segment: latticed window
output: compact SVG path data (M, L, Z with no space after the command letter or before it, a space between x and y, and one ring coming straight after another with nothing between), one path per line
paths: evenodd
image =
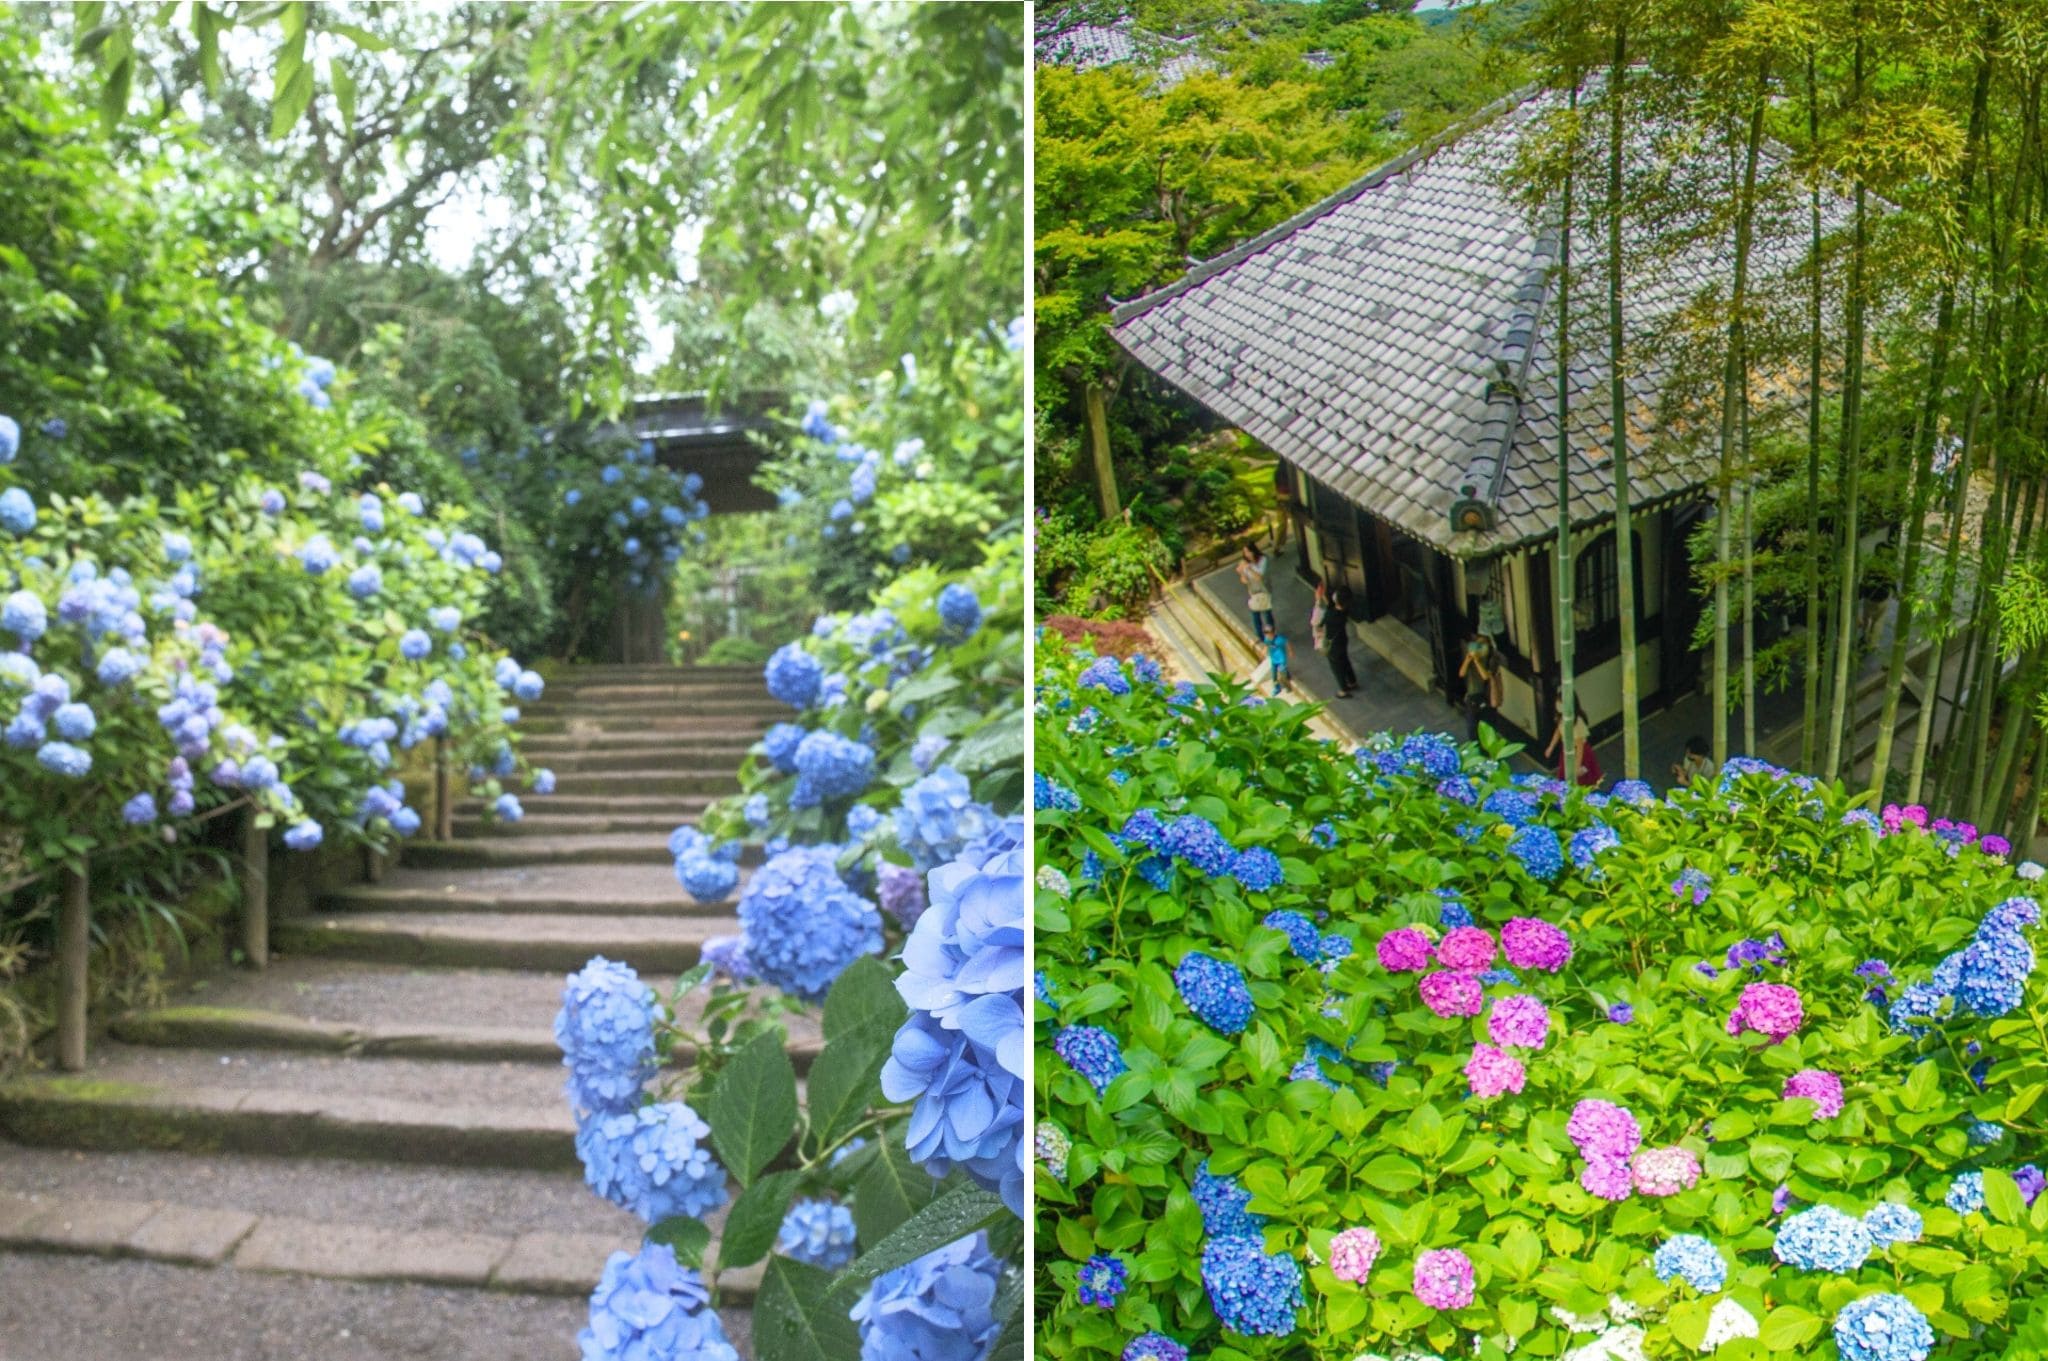
M1597 633L1619 625L1618 559L1616 535L1610 530L1595 540L1578 555L1574 572L1575 603L1574 608L1575 625L1580 634Z

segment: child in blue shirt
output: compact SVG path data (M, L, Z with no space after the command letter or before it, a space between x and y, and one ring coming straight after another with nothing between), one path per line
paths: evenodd
M1281 695L1285 686L1292 683L1288 665L1288 650L1286 638L1276 632L1268 640L1268 654L1273 683L1273 693L1276 698Z

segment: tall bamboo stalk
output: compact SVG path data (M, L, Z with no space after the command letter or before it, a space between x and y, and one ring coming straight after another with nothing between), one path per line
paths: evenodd
M1867 220L1867 187L1861 173L1856 174L1853 192L1853 230L1848 288L1841 461L1842 528L1838 540L1841 582L1836 615L1837 638L1826 757L1821 773L1824 779L1835 779L1840 773L1856 634L1855 613L1859 550L1860 476L1862 433L1861 416L1866 314ZM1856 36L1852 73L1851 107L1862 113L1866 51L1862 5L1860 0L1851 10Z
M1810 188L1810 233L1808 413L1805 582L1806 586L1805 647L1801 769L1812 771L1819 754L1817 714L1823 669L1820 510L1822 367L1822 221L1820 177L1816 169ZM1819 105L1814 53L1809 49L1806 65L1806 95L1809 143L1817 159L1819 143Z
M1611 440L1611 458L1615 496L1615 528L1617 544L1621 699L1624 740L1624 775L1631 779L1641 778L1640 697L1637 657L1635 554L1630 485L1627 411L1624 373L1623 258L1622 249L1624 114L1628 51L1626 18L1616 17L1608 93L1610 107L1608 160L1607 249Z

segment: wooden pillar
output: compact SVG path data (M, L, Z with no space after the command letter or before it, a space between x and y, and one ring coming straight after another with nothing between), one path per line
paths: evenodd
M57 1046L59 1067L72 1073L84 1070L87 1047L88 969L91 930L89 867L83 860L62 870L62 894L58 930L59 997L57 1019Z
M1099 385L1089 382L1084 390L1089 442L1102 517L1105 522L1116 518L1122 509L1115 476L1107 423L1105 394Z
M450 795L450 776L446 738L437 736L435 743L434 778L434 816L433 835L436 840L446 841L452 839L452 801Z
M268 966L269 918L268 872L269 868L269 829L262 824L260 810L252 804L243 815L243 952L248 966L259 970Z

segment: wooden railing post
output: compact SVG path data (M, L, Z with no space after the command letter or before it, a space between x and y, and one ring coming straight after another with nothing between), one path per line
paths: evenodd
M452 840L452 809L446 739L438 736L435 740L435 805L434 836L438 841Z
M58 1066L73 1073L84 1070L87 1050L88 966L91 932L89 867L82 859L62 871L62 892L58 931L59 993L57 1023Z
M261 810L252 804L243 816L243 950L248 966L260 970L267 966L269 930L268 870L269 866L269 829L261 824Z

